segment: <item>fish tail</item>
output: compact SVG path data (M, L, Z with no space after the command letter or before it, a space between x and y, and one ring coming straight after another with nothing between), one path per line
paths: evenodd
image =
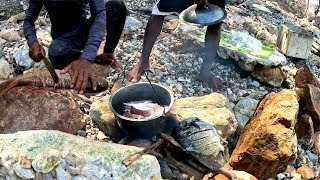
M16 79L10 79L12 80L8 80L2 83L0 83L0 97L1 97L7 92L11 89L18 85L18 82L20 82Z

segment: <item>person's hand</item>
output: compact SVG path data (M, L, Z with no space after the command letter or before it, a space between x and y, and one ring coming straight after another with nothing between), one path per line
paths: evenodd
M70 72L71 77L71 81L70 88L72 88L74 89L82 95L87 86L89 78L91 79L92 88L95 92L97 85L96 79L92 70L92 62L89 61L85 59L81 59L81 58L75 61L74 61L64 68L61 72L63 74Z
M208 1L209 0L193 0L195 4L196 4L200 7L205 7L207 5Z
M118 71L121 71L123 68L121 64L119 64L114 54L115 53L104 53L99 55L95 58L102 61L102 64L110 66L114 69Z
M32 60L36 62L40 62L42 59L42 57L44 57L46 53L45 50L38 42L35 42L30 46L29 51L29 56Z

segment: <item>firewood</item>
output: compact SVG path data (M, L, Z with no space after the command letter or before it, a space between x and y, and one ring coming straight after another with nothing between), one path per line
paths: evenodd
M198 170L191 167L181 162L176 160L171 156L167 150L165 150L166 152L167 157L164 158L164 160L173 166L180 171L194 177L195 180L201 180L203 178L204 174L198 171Z
M121 162L125 165L128 166L130 165L141 157L142 155L151 153L154 149L160 146L164 141L163 139L159 139L159 140L152 144L148 147L143 150L132 155L128 157L124 160Z

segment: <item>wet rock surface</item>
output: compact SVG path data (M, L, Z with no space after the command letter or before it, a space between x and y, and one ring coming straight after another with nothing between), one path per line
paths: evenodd
M278 93L270 93L262 100L253 116L245 127L241 134L236 147L231 156L228 162L228 166L235 170L243 170L253 175L259 179L267 179L276 175L280 167L293 163L296 159L297 147L297 139L294 133L293 128L296 124L299 107L296 93L288 90L284 90Z

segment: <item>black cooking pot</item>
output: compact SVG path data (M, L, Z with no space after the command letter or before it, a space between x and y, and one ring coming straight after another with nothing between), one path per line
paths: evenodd
M172 106L174 101L173 94L166 88L160 85L155 83L151 83L152 87L149 82L141 82L137 83L123 87L118 90L111 96L110 101L110 107L111 111L115 114L116 119L120 127L129 137L144 138L148 138L159 135L164 129L166 124L167 118L165 118ZM124 103L127 103L133 101L141 101L143 100L150 100L153 102L163 106L167 106L163 114L156 116L143 119L136 119L130 118L123 116L125 107Z

